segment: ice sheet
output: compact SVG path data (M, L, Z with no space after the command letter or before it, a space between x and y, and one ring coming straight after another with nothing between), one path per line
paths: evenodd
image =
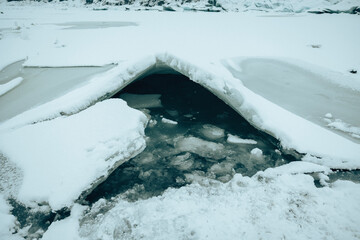
M116 167L139 153L145 148L144 129L147 119L143 113L128 107L125 102L119 99L114 99L101 102L77 114L67 117L62 117L49 121L43 122L4 132L0 135L0 150L8 161L15 163L23 173L23 177L18 195L14 197L25 204L46 202L55 210L71 205L83 192L96 186Z
M282 107L294 113L319 125L325 127L326 125L322 119L326 113L332 113L333 116L341 116L342 120L356 126L360 124L360 106L356 103L360 102L360 84L356 81L350 79L344 82L342 79L331 77L325 77L321 75L294 65L282 61L278 61L270 59L248 59L244 60L238 59L227 60L226 65L235 77L241 80L247 88ZM353 138L345 134L341 135L355 142L360 143L359 139Z

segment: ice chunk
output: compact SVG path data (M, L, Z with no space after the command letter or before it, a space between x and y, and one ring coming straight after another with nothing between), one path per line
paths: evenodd
M209 172L213 173L218 176L224 176L228 174L231 174L231 176L235 174L234 167L234 163L230 162L223 162L219 163L215 163L209 170Z
M254 158L258 159L262 159L263 157L263 152L262 150L258 148L255 148L251 150L251 154Z
M128 107L122 99L111 99L99 103L77 114L22 127L14 130L9 130L0 134L0 150L9 161L15 163L24 174L17 197L20 201L27 204L33 202L48 202L54 210L71 205L85 190L89 190L99 183L117 166L138 154L145 148L144 129L147 119L145 115L139 111Z
M333 117L331 113L326 113L325 116L327 118L332 118Z
M162 107L161 101L160 99L161 95L159 94L137 94L123 93L125 94L121 94L120 97L121 99L125 100L130 107L138 109L143 108L155 108Z
M0 87L0 96L1 96L12 90L14 88L18 86L23 80L23 78L22 77L18 77L4 84L1 84Z
M213 140L215 140L224 137L224 130L220 128L213 125L207 124L200 129L200 133L205 137L208 139Z
M202 139L194 137L190 136L192 137L181 137L178 139L176 139L175 147L180 151L185 152L189 152L194 153L202 157L206 158L215 159L217 160L225 157L224 146L223 144L206 141Z
M177 125L178 123L177 122L166 118L162 118L161 121L164 123L173 125Z
M187 152L188 153L184 153L186 154L176 156L170 160L170 165L172 165L176 167L177 169L182 170L187 170L193 167L194 161L195 160L191 159L191 154Z
M243 139L237 136L230 134L228 134L227 142L229 143L240 144L256 144L258 143L254 140L248 139Z
M152 118L149 122L148 126L152 128L153 127L157 124L157 120L153 119Z

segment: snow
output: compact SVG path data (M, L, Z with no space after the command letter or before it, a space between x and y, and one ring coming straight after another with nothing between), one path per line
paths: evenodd
M360 185L347 181L337 181L327 187L319 188L315 187L312 176L301 174L294 175L285 173L274 176L255 176L251 178L236 174L230 182L223 183L207 179L202 179L179 189L169 189L161 196L133 202L129 202L118 197L112 201L100 200L82 216L73 218L75 222L81 222L78 232L73 235L73 239L140 239L236 239L240 236L247 239L341 239L356 239L359 234L359 217ZM67 219L55 223L49 228L54 232L66 231Z
M4 95L5 94L13 89L19 85L24 79L20 77L16 78L4 84L1 84L0 87L0 96Z
M179 124L175 121L165 118L161 118L161 122L165 123L166 124L176 125Z
M63 9L76 7L81 8L81 7L99 11L100 10L126 10L137 11L141 10L164 11L177 11L184 12L188 11L211 12L219 12L223 11L230 12L249 12L253 11L263 13L284 13L288 14L308 12L331 13L340 13L342 12L355 14L356 11L351 12L350 10L359 6L358 0L342 0L338 1L326 0L289 0L285 1L281 0L222 0L215 1L201 0L186 1L172 0L163 1L159 0L150 1L146 0L122 1L124 0L92 0L87 2L80 0L76 0L74 1L57 1L47 2L47 8L51 7ZM31 3L32 6L45 6L38 3L26 2L26 4ZM7 3L5 2L1 4L5 6L9 5L13 6L15 3ZM25 3L19 2L16 6L21 6ZM92 4L88 5L91 1Z
M109 7L108 11L92 11L93 7L73 8L66 4L45 5L38 3L0 3L4 14L0 14L0 68L24 58L24 66L42 67L101 66L113 63L115 67L97 75L79 85L74 85L54 98L46 98L25 107L12 118L0 124L1 180L4 198L10 195L27 204L48 202L53 210L74 206L71 217L53 223L43 239L67 238L108 239L116 238L181 239L232 239L240 237L246 239L351 239L358 238L360 189L359 184L346 181L325 183L331 168L348 169L360 168L360 142L347 134L358 135L360 74L353 74L348 71L360 67L360 40L360 17L347 14L332 15L282 14L277 12L304 12L308 10L329 8L346 10L359 3L355 1L341 1L337 4L327 1L246 1L220 0L222 6L233 11L262 10L258 12L205 14L193 13L119 12L117 8ZM85 191L89 191L105 178L114 167L143 150L145 146L144 129L147 119L141 112L131 109L122 100L109 100L97 103L112 96L133 81L152 73L174 71L187 76L210 91L233 108L254 126L280 140L281 148L304 154L301 161L261 172L250 178L239 175L214 181L191 172L185 177L193 183L179 189L169 189L160 196L134 202L128 202L118 197L108 202L104 200L85 212L73 202ZM211 172L231 175L234 166L229 160L219 164L215 161L228 156L223 145L215 141L226 136L222 130L207 126L200 138L186 135L175 139L175 147L179 154L168 162L182 171L192 167L194 154L215 160ZM36 96L35 90L40 88L33 79L24 78L24 82L0 99L13 95L14 99L23 99L19 89L27 83L29 91L24 92L30 99ZM9 216L9 206L0 202L2 217L1 233L6 234L14 219ZM255 148L250 161L263 161L260 148ZM149 101L152 106L161 104L158 95ZM323 188L315 188L313 176L318 177ZM240 141L237 136L227 135L228 142ZM334 118L326 116L330 123L324 123L322 119L330 111ZM141 160L150 164L154 160L150 156ZM48 86L53 79L49 78L42 86ZM195 6L188 7L202 8L202 2ZM101 21L107 27L99 28ZM47 96L58 92L51 90ZM296 78L297 85L291 83Z
M102 101L77 114L31 125L3 132L0 137L0 150L8 161L15 163L20 169L23 174L23 178L20 187L17 199L26 204L46 202L55 210L71 205L84 191L90 190L102 181L116 167L139 153L145 148L144 128L148 120L143 113L127 107L125 101L118 99ZM18 150L21 145L21 151Z
M271 168L267 169L263 172L256 173L258 174L256 175L263 176L261 175L270 176L274 176L286 174L292 174L313 173L323 173L327 175L333 172L329 168L319 165L313 163L298 161L295 162L292 162L275 168Z
M66 218L65 220L52 222L52 224L42 237L42 240L54 240L69 239L73 240L80 239L80 237L77 237L79 229L79 222L78 220L81 216L86 208L86 207L82 206L78 204L75 204L72 208L70 217Z
M24 239L20 237L13 235L16 219L10 212L11 208L7 202L2 194L0 194L0 223L1 221L0 228L0 239L17 240Z
M228 143L239 144L256 144L258 143L254 140L250 139L243 139L235 135L229 134L228 133L227 141Z
M125 93L120 95L120 98L126 101L129 106L133 108L139 109L146 108L153 108L162 107L161 101L160 99L161 95L159 94L133 94Z
M331 113L326 113L325 116L327 118L332 118L333 117Z

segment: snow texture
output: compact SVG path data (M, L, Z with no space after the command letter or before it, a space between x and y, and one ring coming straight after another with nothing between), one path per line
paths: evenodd
M24 238L18 237L20 236L13 235L14 229L16 223L16 219L10 212L11 208L9 204L6 202L5 198L1 193L0 196L0 223L1 221L0 228L0 239L15 240L19 240Z
M0 96L4 95L5 94L13 89L19 85L23 80L23 78L22 77L18 77L4 84L1 84L0 87Z
M77 114L31 125L3 132L0 137L0 150L8 161L15 163L23 173L23 177L18 194L17 199L26 204L46 202L55 210L71 205L83 192L96 186L116 167L139 153L145 148L144 129L148 118L142 113L128 107L124 101L119 99L113 99L101 102Z
M359 217L360 185L347 181L336 181L327 187L319 188L315 187L312 176L301 174L291 174L280 171L275 175L262 173L250 178L236 174L230 182L222 183L207 179L199 179L195 182L179 189L169 189L161 196L134 202L130 202L117 198L109 202L101 199L82 216L74 217L72 221L67 219L55 223L49 228L49 233L58 233L66 230L69 221L80 222L79 231L73 235L73 239L140 239L236 239L240 237L247 239L353 239L357 239L359 235ZM301 162L296 166L303 170L310 169L316 166Z

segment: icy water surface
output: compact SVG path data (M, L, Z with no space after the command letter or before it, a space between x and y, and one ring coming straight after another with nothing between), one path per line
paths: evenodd
M153 75L131 84L116 96L125 99L130 106L142 109L151 119L146 130L147 146L144 152L121 166L111 174L109 178L90 194L86 200L93 202L101 198L110 198L120 194L130 201L146 198L162 194L169 187L177 188L192 182L194 178L205 177L226 182L230 180L236 172L250 177L258 171L288 163L292 158L283 155L278 149L278 141L268 135L257 130L232 109L207 90L183 76L177 75Z
M18 61L6 67L0 71L0 85L19 77L21 77L25 80L18 86L0 97L0 122L4 121L34 107L45 103L65 94L70 91L83 85L88 81L96 74L107 71L114 66L109 65L101 67L36 67L23 67L24 61Z

